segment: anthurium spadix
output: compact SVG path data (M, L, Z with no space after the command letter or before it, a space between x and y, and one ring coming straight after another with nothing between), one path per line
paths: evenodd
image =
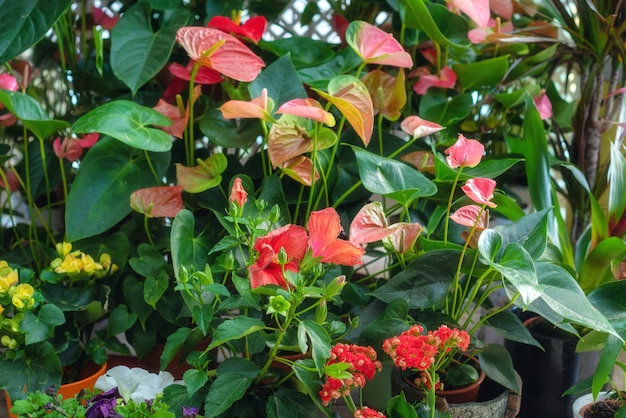
M176 40L187 52L190 58L198 64L215 70L226 76L239 81L249 82L254 80L265 65L262 59L255 54L243 43L233 36L216 29L197 26L188 26L180 28L177 32Z
M393 35L384 31L373 25L363 21L353 21L348 27L346 31L346 41L363 60L366 64L373 64L386 65L404 68L409 68L413 67L413 62L411 57L397 40L393 38Z
M314 90L338 109L350 124L366 146L369 144L373 130L373 126L374 112L371 98L366 86L356 77L349 75L343 75L332 78L329 83L327 92L315 89Z
M227 160L225 155L221 153L217 153L204 160L198 160L198 165L193 167L187 167L178 163L176 165L176 177L179 185L183 186L184 190L191 193L198 193L220 185L222 178L221 174L225 171L227 164Z

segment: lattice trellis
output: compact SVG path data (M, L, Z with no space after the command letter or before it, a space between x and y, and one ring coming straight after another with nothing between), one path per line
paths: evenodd
M295 35L306 36L314 39L321 40L332 43L340 43L340 38L334 30L331 23L332 11L330 4L325 0L292 0L277 21L269 25L264 36L264 40L273 40L288 37ZM316 2L319 9L320 13L315 16L310 24L304 26L300 23L302 15L306 7L309 2Z

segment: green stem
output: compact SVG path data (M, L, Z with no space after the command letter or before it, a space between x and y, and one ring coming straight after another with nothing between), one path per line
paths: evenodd
M444 247L447 246L448 239L449 219L452 204L456 188L462 171L462 167L460 166L456 176L451 189L449 197L446 211L446 215L444 221Z
M149 218L146 216L144 216L144 227L146 234L151 246L154 247L155 245L153 240L149 229L148 220Z
M192 68L190 76L189 85L188 102L189 116L186 133L186 156L187 166L190 167L194 164L195 160L194 154L195 150L194 123L194 107L193 103L194 89L194 82L200 67L200 65L197 61Z

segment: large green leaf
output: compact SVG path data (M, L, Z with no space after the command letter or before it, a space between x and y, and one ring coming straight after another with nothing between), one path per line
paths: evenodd
M73 0L0 0L0 20L2 24L0 30L0 65L25 51L43 38L59 17L71 4Z
M116 76L129 87L134 95L141 86L152 79L164 66L167 62L174 46L176 31L187 23L190 17L190 13L188 9L182 7L170 10L162 14L163 20L155 33L151 25L152 16L155 12L147 1L140 1L126 10L114 28L111 35L111 66Z
M47 340L39 343L24 346L24 356L14 360L4 360L0 362L0 386L6 390L12 400L23 399L26 397L25 389L31 392L38 390L42 391L51 386L60 387L62 376L62 372L60 360L53 347Z
M509 66L508 61L508 56L505 55L476 62L467 64L459 64L452 66L457 74L458 80L463 90L471 90L478 87L489 86L494 86L500 84L508 70Z
M578 281L585 293L588 293L600 285L615 280L612 271L613 263L622 260L626 255L626 241L617 237L611 237L598 243L582 262L579 274Z
M65 323L65 317L62 311L57 306L50 304L44 304L36 315L31 312L25 312L23 320L20 323L20 332L24 332L26 344L32 344L43 341L53 336L53 332L56 327L57 326Z
M481 368L489 378L518 393L521 392L516 378L512 360L510 354L504 346L499 344L489 344L479 352L479 359Z
M52 120L37 100L23 93L0 90L0 102L23 123L25 127L41 140L69 126L67 122L59 120Z
M360 177L365 188L369 191L376 194L380 194L391 198L406 206L419 197L430 196L436 193L437 189L434 183L415 169L403 162L379 156L361 148L357 147L352 147L356 156Z
M440 45L459 47L462 48L470 45L467 38L460 38L453 39L452 36L458 35L459 31L464 31L466 35L468 30L467 22L463 19L456 16L447 10L443 6L420 0L399 0L399 6L400 14L406 27L423 30L431 40Z
M131 212L129 199L132 192L142 188L154 186L155 180L152 169L156 171L157 176L163 176L169 162L170 153L143 153L111 138L105 137L98 141L94 147L90 149L83 160L79 171L69 193L66 212L66 228L67 240L72 241L96 235L108 230Z
M443 126L449 126L454 123L465 119L470 113L473 105L472 96L468 93L458 94L450 99L439 89L429 89L420 101L418 113L422 118L439 124Z
M304 329L311 343L312 353L312 357L319 374L322 374L326 361L330 354L331 346L331 339L326 330L319 324L311 320L305 320L300 322L300 326Z
M216 417L225 411L236 401L242 398L251 384L253 380L236 373L223 373L218 376L211 386L205 404L206 418Z
M201 237L195 235L195 219L192 212L183 208L176 216L173 222L170 237L173 266L175 277L179 278L180 267L184 266L193 270L201 269L208 263L209 245Z
M225 321L216 328L211 344L208 349L212 349L232 340L241 338L264 329L265 325L261 320L254 318L243 316L239 316Z
M86 308L93 300L92 294L87 289L76 287L67 287L56 285L45 285L41 287L41 292L47 303L50 303L55 305L64 312L78 311Z
M292 55L286 54L271 64L259 74L259 75L248 87L251 97L257 97L261 95L263 88L267 88L268 96L273 99L276 107L277 108L284 103L290 100L298 98L306 98L307 94L293 65L290 58Z
M76 121L72 126L72 130L77 133L87 133L96 132L110 136L134 148L147 151L162 152L169 151L172 146L172 137L161 129L152 128L151 125L164 126L171 126L171 120L157 111L127 100L115 100L95 108Z

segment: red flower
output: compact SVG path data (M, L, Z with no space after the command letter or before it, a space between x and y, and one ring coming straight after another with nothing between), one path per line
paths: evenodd
M472 178L467 181L465 185L461 187L461 188L470 199L479 204L483 204L493 208L498 205L490 201L493 199L493 193L495 189L496 183L494 180L486 178Z
M239 207L243 207L243 206L247 200L247 192L243 187L241 178L239 176L234 180L229 198L230 202L236 202Z
M209 21L207 26L210 28L218 29L231 34L241 36L250 39L256 44L261 38L265 30L267 22L266 17L260 16L252 17L242 24L240 22L240 13L234 21L224 16L215 16Z
M62 142L60 138L56 138L53 142L53 150L58 158L65 158L69 161L72 162L81 157L84 148L90 148L96 143L99 137L98 133L92 133L86 135L81 139L69 137L64 137Z
M444 66L439 72L439 74L430 74L429 70L424 68L418 69L419 77L417 82L412 86L415 93L419 95L424 95L430 87L435 87L449 89L453 88L455 85L457 80L457 76L454 70L447 66Z
M459 134L458 139L455 144L445 150L445 154L447 155L447 161L449 166L454 169L460 167L473 167L479 164L484 152L484 146L479 141L465 138L463 134Z
M387 418L384 414L380 412L365 406L365 407L359 409L354 412L354 417L357 418Z
M257 239L253 247L259 254L256 260L249 268L251 284L251 288L272 284L287 288L287 285L284 278L283 269L289 271L297 272L299 268L299 264L303 257L308 245L308 238L305 229L300 226L294 225L287 225L271 232L265 236ZM281 247L287 255L287 260L283 267L279 262L278 257Z
M363 263L361 257L365 252L363 248L351 242L337 238L343 230L340 224L340 219L335 209L331 208L327 208L322 210L311 213L307 225L307 229L310 235L311 247L314 257L321 257L320 262L327 263L331 263L348 266L359 265Z

